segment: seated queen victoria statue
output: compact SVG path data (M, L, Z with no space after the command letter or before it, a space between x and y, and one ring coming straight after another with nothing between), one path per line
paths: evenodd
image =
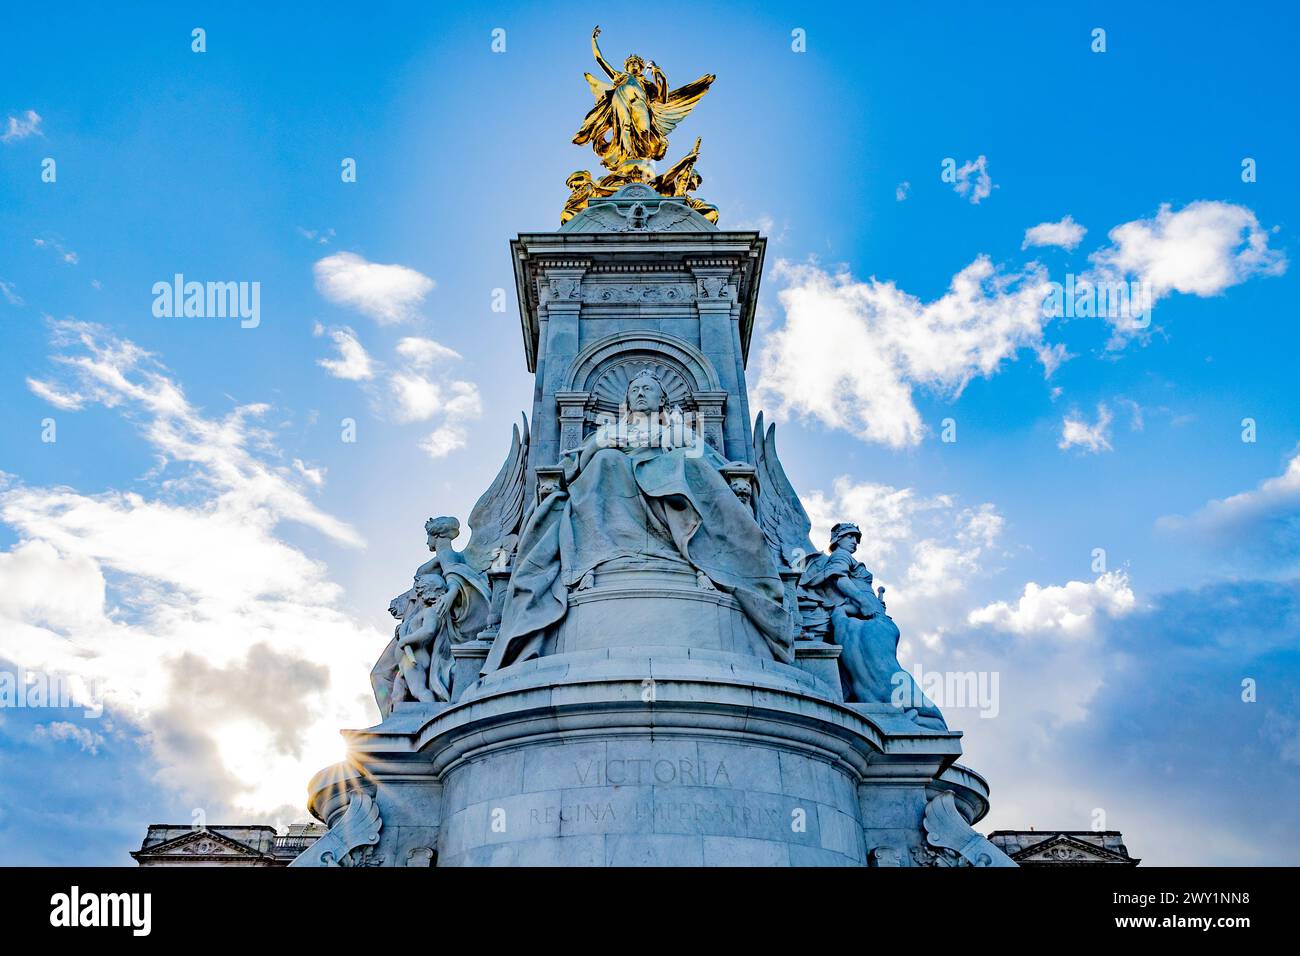
M485 673L546 653L548 633L569 613L570 596L594 588L602 571L681 572L695 590L725 594L734 600L775 659L787 663L792 659L789 619L782 602L783 590L763 534L748 504L738 498L720 469L728 462L681 421L681 415L665 413L665 390L649 367L631 379L618 419L602 424L578 446L561 455L564 484L540 501L522 531L501 628L485 666Z

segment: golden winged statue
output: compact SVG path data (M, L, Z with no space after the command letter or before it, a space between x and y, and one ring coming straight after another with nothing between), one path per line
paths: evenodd
M614 69L601 53L598 42L599 25L592 31L592 49L596 62L610 82L584 74L596 101L572 141L578 145L590 144L609 174L597 181L586 170L573 173L566 184L573 191L561 217L562 224L586 208L590 199L607 196L634 181L652 185L661 195L686 198L687 191L696 187L701 178L693 171L700 144L662 176L656 176L655 162L664 158L668 149L668 136L702 98L716 78L711 73L672 91L662 67L634 53L626 58L622 72ZM699 200L687 200L716 223L717 209Z
M623 71L616 71L603 57L598 44L599 26L592 32L592 50L597 63L611 82L607 83L589 73L585 75L596 102L572 141L579 146L591 142L604 167L620 173L629 162L663 160L668 148L667 136L689 113L709 89L716 76L709 74L671 92L666 76L658 65L632 53L625 61Z

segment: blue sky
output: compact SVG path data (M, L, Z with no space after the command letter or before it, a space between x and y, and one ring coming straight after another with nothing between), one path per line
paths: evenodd
M0 656L10 670L76 671L103 684L105 712L0 709L0 861L124 863L149 822L289 822L299 816L307 777L339 754L337 728L371 721L366 675L389 630L385 607L424 556L421 523L430 514L466 514L501 462L517 412L530 404L507 241L517 232L555 228L568 173L594 164L570 139L586 111L591 26L610 60L635 50L661 63L675 85L712 71L719 79L672 140L674 156L703 136L701 195L722 208L722 228L761 228L770 243L749 373L752 406L778 422L783 460L821 530L844 518L869 528L861 554L885 585L913 667L998 674L998 716L948 706L949 722L967 732L965 762L991 779L995 807L984 827L1088 828L1102 814L1149 863L1300 863L1300 816L1288 796L1300 782L1299 403L1295 396L1297 230L1294 11L1288 4L1029 5L908 5L907 10L666 2L649 16L545 4L383 4L299 13L250 5L14 10L0 41ZM1143 281L1156 292L1150 328L1129 334L1098 318L1045 318L1041 290L1069 275ZM152 288L173 277L260 283L260 321L154 317ZM193 28L206 30L206 52L191 51ZM343 159L356 160L356 182L341 181Z

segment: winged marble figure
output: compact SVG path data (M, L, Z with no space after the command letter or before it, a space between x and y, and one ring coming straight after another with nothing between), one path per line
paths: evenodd
M778 566L786 566L801 571L809 558L818 553L810 539L811 523L798 495L786 475L777 453L774 423L766 428L763 413L759 411L754 430L755 468L759 491L756 500L758 521Z
M388 610L398 620L394 636L372 670L371 682L381 714L387 717L397 704L411 699L433 703L449 701L458 690L451 686L450 646L477 638L491 620L491 592L487 572L495 563L502 567L514 553L523 519L529 446L529 427L526 415L521 415L521 423L513 426L509 452L494 481L472 509L469 519L471 538L463 552L453 546L461 525L453 515L430 518L425 525L428 547L435 555L414 572L414 587L393 600Z
M513 425L511 445L507 457L492 484L476 503L469 516L470 540L463 551L457 551L452 544L460 531L460 522L453 516L433 517L426 522L427 544L434 557L415 572L417 579L426 574L440 574L446 580L446 591L432 604L435 620L450 617L453 642L474 640L488 621L491 596L487 572L495 562L503 566L514 552L524 512L526 475L528 470L528 420L521 414L522 426Z

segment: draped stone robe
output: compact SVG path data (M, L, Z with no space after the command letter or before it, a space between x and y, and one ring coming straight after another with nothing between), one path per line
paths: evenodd
M702 441L687 442L689 447L638 446L629 448L611 447L620 426L603 426L562 458L567 487L540 501L522 533L499 633L484 668L484 673L541 655L547 632L565 617L569 590L590 571L602 568L673 567L704 573L719 591L731 595L765 640L775 660L792 661L789 620L782 603L782 586L761 530L749 508L738 500L719 470L726 460Z
M941 711L923 692L910 673L903 669L897 658L900 631L872 589L873 579L870 571L845 549L833 547L829 554L819 554L807 563L800 580L800 604L805 630L821 637L827 637L842 647L839 666L846 702L886 703L902 701L902 710L913 712L919 725L947 730ZM846 590L838 583L846 578L858 586Z

